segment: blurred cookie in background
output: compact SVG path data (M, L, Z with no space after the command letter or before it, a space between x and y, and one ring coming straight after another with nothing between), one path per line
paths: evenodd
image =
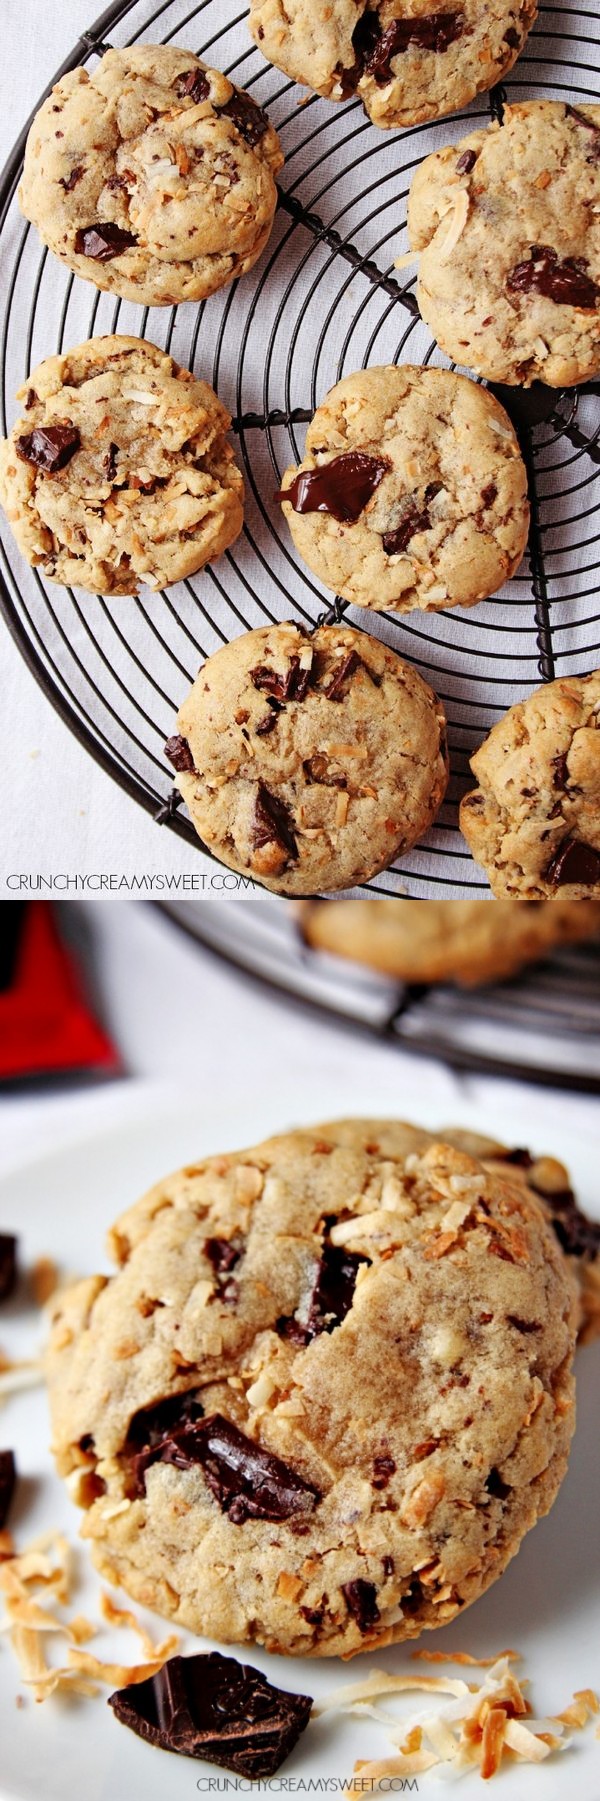
M305 903L300 911L300 928L307 944L413 983L455 982L465 987L505 979L530 962L539 960L555 945L585 940L600 934L600 903L563 900L528 903L507 900L492 904L484 900L409 901L392 897L379 899Z

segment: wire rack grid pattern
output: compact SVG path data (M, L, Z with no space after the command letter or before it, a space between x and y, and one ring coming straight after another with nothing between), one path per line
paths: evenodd
M398 361L449 366L419 317L410 270L398 275L393 262L406 248L406 205L412 174L427 152L500 115L506 99L549 97L581 102L600 100L600 15L578 4L541 5L537 24L506 84L439 124L386 134L372 126L355 100L339 108L302 92L263 60L247 32L246 12L231 1L117 0L78 41L60 73L81 64L92 69L108 44L181 43L219 66L268 110L286 152L272 241L254 272L199 306L145 310L101 293L63 270L21 218L16 200L25 136L19 141L0 181L0 244L4 268L0 365L2 429L15 417L14 392L41 358L102 332L123 331L149 337L210 382L231 411L247 490L246 523L240 539L212 568L160 595L145 590L138 601L92 597L58 588L19 560L6 527L0 532L0 598L6 620L34 675L75 735L124 790L171 831L199 844L169 781L162 750L176 711L203 659L240 631L292 616L310 627L331 614L382 637L416 666L441 696L448 714L452 777L446 800L426 839L370 885L371 892L454 897L488 890L457 829L457 801L470 783L469 756L506 707L554 675L583 674L597 666L600 645L597 579L600 526L600 383L561 393L540 387L507 395L528 467L532 504L531 542L521 569L500 595L475 607L433 614L381 615L337 603L298 560L274 495L286 465L301 458L305 424L331 384L358 367Z

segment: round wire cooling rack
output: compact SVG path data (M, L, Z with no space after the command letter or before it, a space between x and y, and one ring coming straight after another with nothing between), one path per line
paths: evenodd
M105 770L161 824L201 848L167 773L163 752L178 707L204 658L242 630L292 617L312 627L332 606L332 597L298 561L274 495L285 466L302 458L304 427L328 388L345 374L368 364L405 361L448 366L419 316L412 279L397 276L393 261L406 247L406 204L412 174L426 153L502 113L505 99L550 97L577 102L600 100L600 17L590 6L542 4L537 25L507 83L447 120L390 134L371 126L356 100L337 107L300 91L264 60L249 38L245 11L219 0L116 0L78 41L60 71L94 65L109 44L180 43L217 65L268 109L286 155L271 242L254 272L199 306L147 310L118 300L73 277L46 251L19 213L16 196L27 132L23 133L0 180L0 248L4 270L0 352L2 430L13 420L15 391L40 359L102 332L126 331L153 340L211 383L231 412L248 493L243 535L214 566L163 594L144 593L138 601L88 596L52 585L18 558L7 527L0 526L0 598L5 618L33 674L69 727ZM561 393L543 388L498 391L519 430L530 482L533 515L528 553L515 579L496 597L470 610L388 617L335 602L334 614L383 638L415 665L441 696L448 715L452 777L446 800L426 839L370 885L371 892L459 896L487 888L457 829L457 803L470 782L468 757L508 706L554 675L583 674L598 665L600 613L597 600L600 530L600 383Z

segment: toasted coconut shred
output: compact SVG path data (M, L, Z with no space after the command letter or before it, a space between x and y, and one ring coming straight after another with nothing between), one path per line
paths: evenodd
M318 1715L338 1710L360 1718L371 1717L384 1724L395 1754L372 1760L358 1760L354 1767L354 1782L347 1791L352 1796L364 1795L365 1789L374 1790L394 1777L419 1775L436 1768L439 1774L455 1777L476 1770L485 1781L497 1773L503 1761L537 1764L569 1745L572 1730L582 1729L599 1711L599 1701L593 1690L578 1690L561 1714L535 1719L525 1694L526 1678L519 1682L510 1667L520 1654L510 1649L492 1658L479 1659L463 1651L450 1655L440 1652L415 1651L412 1655L417 1660L486 1669L484 1678L479 1682L449 1676L397 1675L374 1671L364 1680L332 1691L313 1711ZM433 1709L423 1708L401 1721L378 1703L384 1698L409 1692L450 1697Z
M4 1554L0 1562L0 1591L5 1601L5 1615L0 1621L0 1634L7 1636L18 1663L22 1682L30 1689L36 1701L43 1701L60 1689L84 1696L98 1695L100 1683L110 1688L130 1686L156 1674L167 1659L179 1649L179 1637L174 1633L156 1645L132 1610L119 1608L109 1595L101 1592L99 1610L106 1625L133 1631L141 1641L144 1660L130 1665L102 1660L81 1647L102 1632L102 1625L68 1612L72 1594L72 1562L70 1545L61 1532L45 1534L20 1554ZM67 1641L66 1655L60 1663L50 1663L47 1654L48 1641L54 1636Z

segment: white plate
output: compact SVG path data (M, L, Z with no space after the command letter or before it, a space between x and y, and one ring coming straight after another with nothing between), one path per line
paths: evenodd
M600 1686L600 1442L596 1401L599 1347L595 1345L578 1357L578 1425L569 1473L551 1515L534 1530L500 1582L460 1620L426 1640L428 1648L464 1649L483 1657L511 1645L522 1651L536 1713L558 1711L576 1689ZM18 1231L27 1261L48 1253L77 1274L107 1267L102 1241L110 1220L160 1173L201 1154L256 1139L256 1103L243 1102L217 1119L203 1119L197 1103L122 1125L30 1164L0 1184L0 1225ZM104 1700L53 1699L16 1708L19 1674L5 1638L0 1636L0 1801L159 1801L188 1801L215 1776L232 1791L236 1779L203 1763L168 1755L146 1745L116 1722ZM44 1528L62 1526L75 1542L79 1517L54 1473L47 1448L48 1422L43 1390L15 1396L0 1413L0 1444L14 1447L22 1477L12 1522L20 1546ZM539 1148L560 1150L573 1169L583 1201L595 1210L597 1157L592 1138L579 1130L576 1143L562 1143L556 1118L547 1130L548 1098L531 1090L510 1098L498 1088L478 1111L463 1098L452 1106L453 1117L518 1142L528 1136ZM382 1755L388 1747L377 1724L332 1716L312 1725L270 1788L278 1793L287 1781L302 1796L305 1784L332 1778L349 1778L355 1758ZM600 1744L590 1726L562 1756L538 1768L516 1764L497 1779L500 1801L556 1801L570 1781L579 1801L598 1801L600 1790ZM347 1667L336 1660L294 1662L257 1651L240 1652L282 1686L318 1695L374 1665L415 1672L407 1649L398 1646ZM1 1309L0 1342L13 1355L30 1355L40 1336L40 1320L15 1300ZM97 1618L98 1583L82 1546L76 1555L81 1574L76 1605ZM132 1662L139 1648L122 1633L105 1634L97 1654ZM423 1093L418 1115L425 1125L440 1123L440 1104ZM434 1771L404 1792L442 1793ZM484 1795L478 1776L467 1776L460 1787L466 1799ZM143 1616L158 1638L167 1630L163 1622ZM286 1125L286 1118L270 1107L273 1130ZM183 1634L183 1649L198 1648L198 1641Z

